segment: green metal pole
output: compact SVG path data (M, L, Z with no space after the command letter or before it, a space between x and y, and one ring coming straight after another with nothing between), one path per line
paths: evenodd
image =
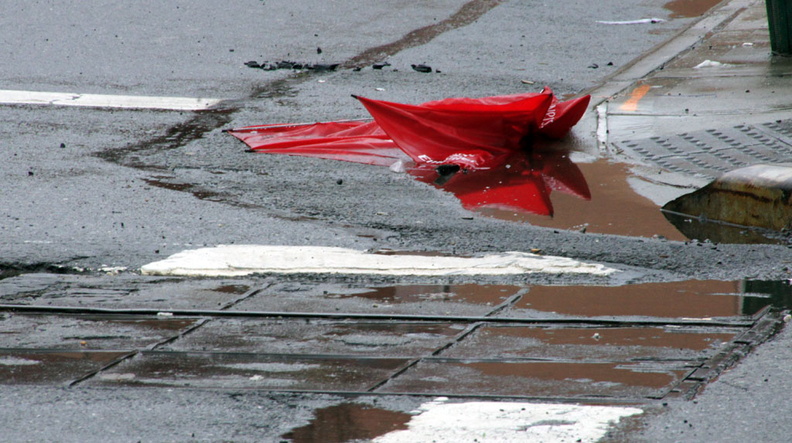
M773 55L792 56L792 0L766 0L766 4L770 36L771 48Z

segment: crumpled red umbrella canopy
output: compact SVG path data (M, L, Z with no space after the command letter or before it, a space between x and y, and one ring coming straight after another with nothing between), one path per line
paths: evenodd
M453 164L465 169L486 169L500 164L512 154L531 146L533 137L561 138L566 135L587 109L590 97L586 96L560 103L550 89L546 87L542 92L477 98L453 98L414 105L409 105L357 97L374 118L374 122L368 121L343 121L320 123L263 125L232 129L227 132L245 142L253 151L261 152L307 156L379 165L388 165L408 157L419 165Z
M404 153L374 121L339 121L333 122L306 124L281 124L250 126L226 131L245 143L255 152L313 157L384 166L389 166L399 160L410 160Z

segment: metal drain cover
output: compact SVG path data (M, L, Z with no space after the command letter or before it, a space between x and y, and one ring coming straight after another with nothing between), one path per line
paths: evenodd
M646 139L630 140L614 143L618 149L635 158L652 163L672 172L690 173L712 178L734 169L759 163L779 163L792 161L792 119L769 122L757 125L740 125L729 128L703 130L667 136L654 136Z

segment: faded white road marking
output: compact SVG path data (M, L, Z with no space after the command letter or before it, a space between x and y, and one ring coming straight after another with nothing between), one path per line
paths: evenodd
M324 273L347 274L410 275L439 276L448 275L497 275L533 273L610 275L619 271L598 263L588 263L562 257L546 256L520 252L508 252L470 257L403 255L387 255L334 247L273 246L258 245L223 245L215 247L184 251L173 255L164 260L148 264L141 268L142 273L152 275L211 276L236 276L257 273Z
M90 94L10 90L0 90L0 104L24 104L110 108L133 109L150 109L196 111L205 110L219 103L223 100L208 98L173 97Z
M409 422L407 430L394 431L373 440L377 443L394 443L427 441L439 442L595 442L605 436L609 427L623 418L643 413L641 409L630 407L592 406L568 404L556 404L489 402L446 403L447 398L442 398L423 404Z

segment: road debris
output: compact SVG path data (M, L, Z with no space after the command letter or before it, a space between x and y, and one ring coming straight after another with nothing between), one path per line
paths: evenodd
M307 63L285 60L271 62L265 61L261 63L254 61L247 61L244 65L255 69L259 69L267 71L282 70L310 70L320 72L331 71L335 71L340 64L336 63Z
M695 68L693 69L713 68L722 67L727 65L721 62L709 60L706 60L693 67Z
M596 23L608 25L625 25L648 24L653 24L665 22L666 20L659 18L647 18L643 19L622 21L596 21Z

